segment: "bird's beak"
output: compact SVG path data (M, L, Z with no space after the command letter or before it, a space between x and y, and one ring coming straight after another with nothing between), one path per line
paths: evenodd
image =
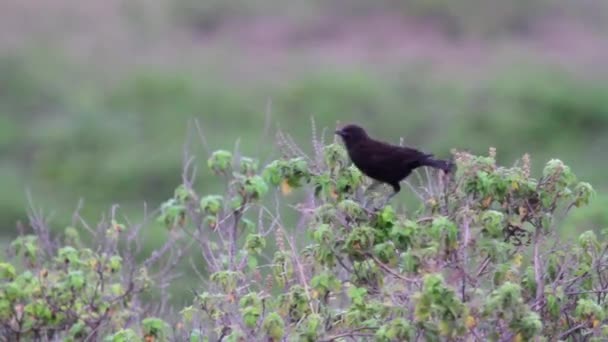
M343 131L341 130L337 130L334 132L337 136L338 135L342 137L343 135Z

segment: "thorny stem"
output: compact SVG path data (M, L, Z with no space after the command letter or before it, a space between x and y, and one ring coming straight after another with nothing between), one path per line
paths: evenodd
M461 269L462 275L462 280L461 291L462 301L465 302L466 284L466 270L465 268L468 263L468 245L470 237L470 224L469 217L466 213L468 210L468 204L465 208L465 216L463 220L463 224L464 232L462 248L463 258L462 271Z
M292 251L292 256L297 267L300 280L306 292L307 297L309 305L311 312L315 312L312 299L308 285L308 281L304 273L303 266L299 260L297 251L293 242L288 236L286 239Z
M484 260L480 266L476 275L476 277L478 277L482 275L482 274L488 266L490 262L490 258L488 255Z
M368 257L370 257L377 263L379 267L386 271L386 272L399 279L412 283L417 283L420 281L418 280L409 278L402 275L393 270L381 261L375 256L371 254L368 254Z
M535 232L534 238L533 257L535 276L537 286L536 291L536 298L537 308L540 316L542 310L544 299L544 282L542 270L542 264L540 258L541 231L542 227L537 226Z
M233 224L230 235L230 270L235 270L237 266L235 263L235 259L237 252L238 229L239 222L242 216L242 209L237 209L234 214Z
M584 326L584 324L580 324L571 328L560 335L558 339L561 340L563 340L576 331L583 328Z

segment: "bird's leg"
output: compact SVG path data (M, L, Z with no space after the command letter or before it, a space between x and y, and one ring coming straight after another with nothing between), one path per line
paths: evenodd
M366 197L366 194L372 190L377 187L381 184L379 181L373 180L371 185L365 189L364 193L363 194L363 201L362 206L365 208L367 205L368 197Z
M401 189L399 184L397 183L395 184L391 184L393 188L393 193L387 196L384 202L381 207L382 207L386 206L393 197L399 193Z
M386 206L395 195L397 195L398 192L393 192L393 193L388 195L385 200L381 207L382 207Z

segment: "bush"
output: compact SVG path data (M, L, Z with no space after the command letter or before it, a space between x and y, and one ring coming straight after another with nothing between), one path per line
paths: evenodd
M419 209L405 212L389 206L378 208L362 207L361 189L370 183L349 162L342 145L313 143L314 155L308 157L286 139L281 139L283 157L264 165L235 151L218 150L208 157L208 169L226 185L226 193L200 194L195 188L191 161L186 163L183 178L173 197L163 204L156 217L168 230L165 244L149 255L140 255L138 246L147 226L117 219L115 207L95 231L75 214L75 222L95 238L88 248L76 228L67 228L61 238L51 236L43 218L34 211L30 221L35 233L18 237L11 246L12 259L0 263L0 330L6 339L138 341L270 340L333 341L348 339L387 341L424 339L429 341L467 339L527 341L543 335L547 340L582 338L598 341L607 338L606 301L608 278L606 263L608 243L589 230L572 241L561 241L555 231L565 214L588 203L595 192L587 182L580 182L569 167L557 159L550 160L539 177L532 177L527 154L514 167L497 166L493 148L487 157L454 151L457 172L450 177L428 177L427 183L412 188L420 199ZM193 272L199 275L190 304L173 313L166 287L177 279L176 265L189 256ZM283 214L296 208L301 220L291 225L283 219ZM284 202L297 193L304 199L294 207Z

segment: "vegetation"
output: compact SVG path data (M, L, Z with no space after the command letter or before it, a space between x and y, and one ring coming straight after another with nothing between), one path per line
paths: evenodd
M501 151L500 162L510 163L524 151L543 161L554 155L579 166L578 172L599 188L607 186L600 170L608 166L599 156L606 148L606 79L600 62L596 71L587 60L603 61L606 2L465 0L457 2L443 0L313 1L294 4L276 0L162 0L157 2L108 0L102 9L85 2L52 2L34 5L13 1L0 4L0 31L9 33L0 37L0 84L0 228L4 244L15 235L15 223L26 215L26 190L30 190L37 203L56 212L57 225L69 224L69 214L80 198L87 200L81 215L94 221L109 203L118 203L133 216L143 200L156 207L177 180L184 129L192 117L200 118L212 149L231 144L237 139L256 142L241 147L246 153L266 158L272 143L259 140L267 111L279 126L289 128L298 144L308 140L306 125L311 115L323 126L333 126L337 120L359 121L393 142L404 136L407 142L441 151L456 147L478 153L487 146L495 146ZM601 198L582 217L607 225ZM217 187L212 177L201 174L210 187ZM559 57L559 66L549 67L556 61L545 53ZM571 48L558 42L581 44ZM559 24L555 31L546 22Z
M606 340L605 229L608 223L604 150L608 147L608 88L602 62L607 48L605 2L464 0L457 2L441 0L313 1L296 4L275 0L163 0L154 2L110 0L103 3L7 1L1 4L0 65L0 244L9 251L0 260L0 333L8 340L206 341L250 339L299 340L462 340L468 338L483 340ZM424 173L410 177L410 184L385 208L376 208L380 193L362 194L369 181L347 163L343 149L319 130L312 146L297 147L311 138L307 128L311 115L321 127L333 127L336 122L356 121L392 142L403 141L445 157L453 146L460 171L448 180ZM196 117L203 125L192 125L184 146L184 129ZM486 146L495 146L500 153L484 157Z
M571 168L558 159L550 159L537 177L532 174L529 155L524 155L512 168L498 165L494 148L484 157L454 150L457 172L450 177L428 174L424 184L409 187L419 199L417 208L360 206L364 195L374 198L383 194L362 193L369 182L349 161L341 144L324 144L315 137L311 156L301 151L286 134L280 133L281 158L264 164L237 151L217 150L207 160L207 168L226 185L225 193L200 193L195 181L194 157L186 153L182 183L157 212L148 215L166 226L165 243L158 250L142 255L141 244L149 223L132 224L113 207L107 219L93 229L76 211L72 225L56 236L37 210L30 214L32 233L24 233L11 244L10 257L0 264L0 325L3 336L10 340L89 340L95 338L110 341L241 341L250 340L345 341L349 338L380 341L415 340L461 340L468 338L496 341L511 340L602 340L607 337L608 241L601 237L605 232L586 231L573 240L562 240L557 232L565 217L577 208L586 206L595 194L590 184L577 179ZM185 260L200 279L190 285L193 293L184 307L171 306L167 287L178 278L176 265ZM298 212L298 221L292 225L283 218L292 209ZM81 234L90 234L94 239L87 243Z
M267 160L273 145L266 128L291 127L295 142L302 143L308 139L307 124L311 115L323 126L333 126L336 121L358 121L395 143L403 135L407 143L440 153L454 147L482 154L480 146L495 146L501 151L500 162L511 163L523 151L541 159L547 159L558 153L567 163L579 165L579 173L603 190L606 178L598 170L608 166L604 159L598 157L608 144L603 133L608 126L608 102L603 94L608 90L604 83L589 81L555 69L509 69L471 88L459 82L433 80L432 75L424 73L408 73L392 78L365 72L345 71L321 73L299 78L288 86L279 88L268 86L254 94L246 87L224 83L217 78L198 78L178 73L145 71L128 77L119 85L105 89L83 87L75 90L49 85L50 79L60 76L35 72L35 63L15 57L3 61L14 77L6 73L5 91L0 95L1 121L0 150L4 159L0 169L0 184L4 190L0 195L0 224L3 234L13 236L15 222L26 214L25 189L30 189L37 203L58 212L54 219L69 225L69 214L81 196L86 202L81 215L95 221L108 203L119 203L131 216L136 214L143 200L154 206L159 205L178 179L185 126L192 117L202 117L201 130L206 136L211 149L233 143L236 138L250 142L241 146L243 152ZM606 201L601 198L583 218L604 225L608 224L599 204ZM220 191L220 185L208 173L200 173L201 181L213 191ZM543 167L535 163L532 170L539 173ZM272 120L270 124L264 122L268 112ZM265 98L272 95L268 104L258 98ZM35 107L26 110L24 102ZM43 104L34 106L39 97Z

